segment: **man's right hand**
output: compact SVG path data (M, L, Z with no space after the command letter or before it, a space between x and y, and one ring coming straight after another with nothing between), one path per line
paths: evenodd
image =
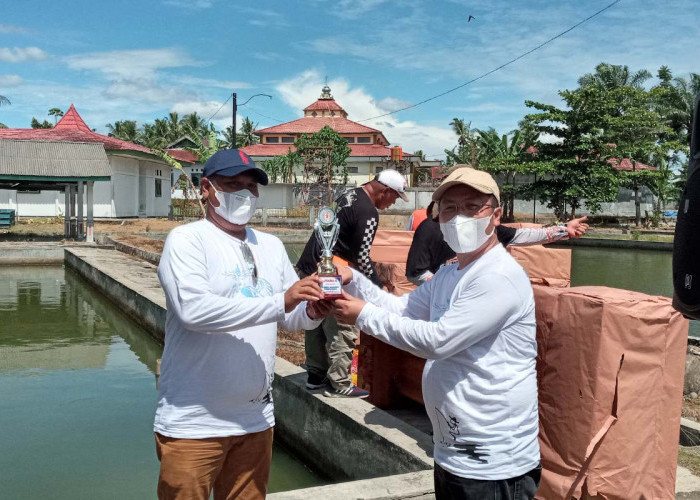
M298 281L291 286L284 294L285 312L288 313L292 311L299 304L304 301L316 301L323 298L323 293L319 285L317 276L314 274Z

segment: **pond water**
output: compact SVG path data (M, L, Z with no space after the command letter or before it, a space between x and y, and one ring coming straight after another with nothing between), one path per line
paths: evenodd
M617 249L580 247L573 247L571 286L598 285L631 290L653 295L672 297L673 293L672 272L672 252L666 251ZM689 335L693 337L700 337L700 321L690 321Z
M80 498L155 498L159 464L156 457L152 427L156 403L155 374L156 360L161 357L162 349L148 334L122 314L108 301L71 271L56 267L0 268L0 497L16 499L29 498L73 499ZM275 492L323 484L323 480L277 444L274 449L269 490Z

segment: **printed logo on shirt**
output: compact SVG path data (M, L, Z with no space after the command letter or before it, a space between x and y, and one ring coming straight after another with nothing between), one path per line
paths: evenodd
M254 274L252 270L243 270L237 265L235 270L222 273L233 280L230 296L241 295L245 297L267 297L273 295L273 287L268 281L263 278L254 279Z
M488 457L484 447L475 443L458 443L457 440L460 436L459 421L455 416L451 415L445 416L436 406L435 411L436 415L435 420L437 424L440 436L440 440L437 444L444 447L453 448L457 449L457 454L464 455L471 459L483 463L489 463L484 457Z

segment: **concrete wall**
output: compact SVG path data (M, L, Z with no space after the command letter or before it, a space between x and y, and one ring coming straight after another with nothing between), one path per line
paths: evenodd
M260 188L260 199L258 203L258 208L291 208L299 205L298 196L294 195L295 185L279 183ZM431 201L434 188L408 188L407 193L408 201L399 200L385 213L406 213L418 209L427 207ZM621 188L618 201L611 203L603 203L601 209L596 215L627 217L635 217L634 193L630 190ZM645 187L641 194L641 214L644 218L645 211L652 212L654 208L652 193ZM521 200L515 200L514 211L521 216L533 213L533 201ZM553 216L553 211L540 202L536 202L534 210L537 216ZM584 205L576 212L581 215L591 215ZM358 186L368 180L364 178L357 181Z
M94 249L88 248L65 248L65 264L75 270L90 283L97 288L113 302L117 304L122 311L143 327L157 340L164 343L165 314L165 298L161 290L155 299L144 296L149 290L152 295L154 291L127 284L118 276L126 270L113 266L114 262L106 259L103 266L96 266L94 261L89 258L90 254ZM131 269L132 273L140 267L150 269L155 278L156 266L143 262L135 269Z
M275 403L276 437L301 456L311 465L330 477L338 479L362 479L430 470L432 466L430 437L415 428L362 400L324 397L307 391L305 387L306 375L304 371L281 358L277 358L273 394ZM165 298L162 290L154 286L157 282L155 266L131 258L114 250L103 250L84 247L65 249L66 265L72 268L143 326L162 343L164 339L165 311Z

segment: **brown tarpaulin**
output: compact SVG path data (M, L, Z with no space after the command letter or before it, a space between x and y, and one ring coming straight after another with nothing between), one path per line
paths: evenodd
M604 287L554 288L534 285L537 322L538 358L537 362L543 474L538 499L581 498L582 492L605 499L674 498L675 480L688 322L672 308L670 299Z

